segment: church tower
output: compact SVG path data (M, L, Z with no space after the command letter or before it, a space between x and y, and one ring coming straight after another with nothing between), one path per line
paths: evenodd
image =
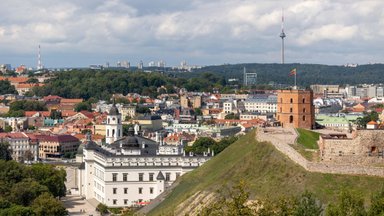
M289 90L279 90L277 95L278 99L277 108L277 114L276 112L277 119L283 127L291 127L298 128L313 129L315 125L314 111L313 100L313 94L312 90L304 90L293 89Z
M106 132L106 144L110 144L121 138L122 138L122 128L121 115L118 110L115 104L115 101L114 101L112 106L107 117Z

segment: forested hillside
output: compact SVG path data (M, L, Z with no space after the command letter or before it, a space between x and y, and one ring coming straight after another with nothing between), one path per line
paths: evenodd
M197 91L212 92L213 88L226 93L232 92L231 88L228 84L228 78L239 78L240 89L243 78L243 68L246 67L248 72L255 72L258 74L257 83L259 88L263 85L274 83L274 84L293 85L294 78L288 75L293 68L297 68L297 84L302 87L307 87L312 84L341 84L384 83L384 76L381 75L384 71L384 64L362 65L354 68L350 67L307 64L237 64L232 65L208 66L192 72L173 72L169 71L164 73L155 72L149 73L134 71L123 71L105 70L101 71L87 70L76 70L57 73L56 77L47 81L45 86L41 87L35 87L28 95L44 96L49 95L58 95L67 98L82 98L109 99L112 93L118 93L126 95L128 93L137 93L148 96L155 97L159 94L164 93L174 93L177 87L181 87L185 88L189 91Z
M312 64L261 64L252 63L248 64L240 64L228 65L210 66L204 67L192 73L180 73L175 75L178 77L189 78L198 76L203 73L212 73L216 75L223 76L227 79L230 78L236 78L243 79L243 68L246 67L247 72L256 72L258 75L258 84L267 84L271 82L282 84L293 84L293 77L289 77L289 73L293 68L297 68L297 81L299 85L305 87L314 84L349 84L372 83L384 83L384 77L382 75L384 71L384 65L382 64L361 65L354 68L353 67L335 66Z

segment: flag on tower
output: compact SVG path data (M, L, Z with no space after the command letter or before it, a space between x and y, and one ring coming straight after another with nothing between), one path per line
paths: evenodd
M291 70L289 76L291 76L296 75L297 71L295 67L294 69Z

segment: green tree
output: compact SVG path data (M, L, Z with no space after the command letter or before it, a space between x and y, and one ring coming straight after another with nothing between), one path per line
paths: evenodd
M136 109L136 112L142 114L146 114L151 113L150 109L147 107L138 106Z
M29 78L26 82L27 83L39 83L39 80L37 78L33 77Z
M239 114L230 113L226 115L225 118L226 119L239 119L240 115L239 117Z
M11 126L7 125L6 125L4 129L4 132L8 133L12 131L13 130Z
M256 215L256 210L254 210L258 208L253 208L253 206L247 203L250 193L247 191L245 182L241 180L240 182L229 189L220 190L218 196L213 203L211 203L203 208L199 213L199 215L204 216L212 216L210 215L219 216L227 216L238 215L247 216Z
M19 205L13 205L9 208L3 209L0 210L0 215L5 216L16 216L14 215L21 216L35 216L35 214L32 209L31 207L26 207Z
M329 204L326 210L326 215L329 216L362 216L366 215L365 209L364 206L364 200L358 195L350 191L344 190L342 190L338 200L337 202Z
M62 115L61 111L56 110L52 110L50 114L50 118L55 119L62 119Z
M0 95L7 94L18 94L14 86L10 85L12 84L7 80L0 80Z
M207 152L208 148L211 148L212 151L212 147L216 144L216 141L210 137L200 137L194 142L192 146L187 146L185 147L185 151L188 152L200 153Z
M90 103L86 102L83 102L76 104L74 109L75 109L76 112L85 111L92 111L92 107Z
M200 116L204 115L203 114L200 108L196 108L194 109L195 115Z
M372 111L370 112L364 112L364 116L362 117L357 118L356 123L360 128L366 128L367 123L371 121L377 121L379 118L379 116L377 112L376 111Z
M64 216L68 215L68 212L63 205L62 202L56 199L51 195L48 193L43 193L38 197L34 200L31 206L35 214L38 216L52 215L57 216Z
M18 183L14 184L10 191L10 200L14 203L18 204L19 205L27 206L37 197L44 192L48 192L48 188L39 184L38 182L32 179L27 178Z
M7 161L12 160L12 149L11 151L9 143L5 142L0 142L0 160L4 160Z
M96 210L100 212L101 215L104 215L108 213L108 207L102 203L99 203L97 207L96 206Z
M315 198L311 192L306 191L298 198L297 205L295 208L293 215L298 216L321 216L323 211L321 203L317 200Z
M30 171L31 175L32 176L41 184L47 187L52 195L55 197L61 197L65 196L66 188L65 183L64 183L66 179L66 174L65 170L61 169L55 169L52 165L44 164L34 164L34 165L30 167Z

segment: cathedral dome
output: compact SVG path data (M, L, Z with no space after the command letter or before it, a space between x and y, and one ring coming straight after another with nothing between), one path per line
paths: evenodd
M131 126L128 130L128 136L123 140L122 147L125 148L138 148L140 147L137 139L134 135L134 130Z

